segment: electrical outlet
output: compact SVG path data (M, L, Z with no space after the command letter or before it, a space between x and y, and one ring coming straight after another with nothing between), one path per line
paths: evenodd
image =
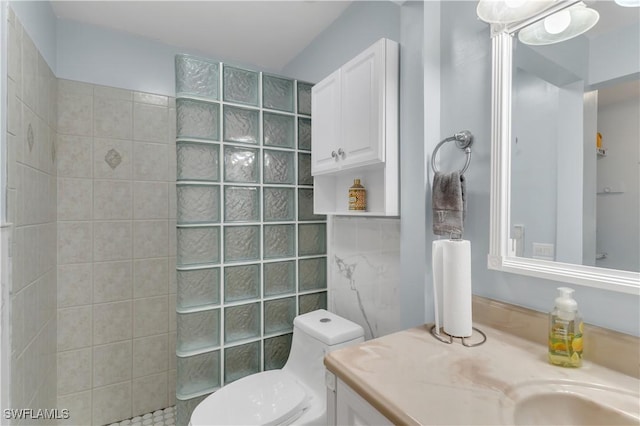
M542 243L532 243L532 248L533 250L532 257L537 259L550 260L554 260L555 256L554 249L555 249L554 244Z

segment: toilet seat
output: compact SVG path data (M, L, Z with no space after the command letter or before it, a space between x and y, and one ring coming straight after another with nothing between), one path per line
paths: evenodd
M293 376L282 370L271 370L245 377L222 388L202 401L192 413L190 425L195 426L215 425L285 425L290 424L302 415L309 406L309 397L303 387L297 382Z

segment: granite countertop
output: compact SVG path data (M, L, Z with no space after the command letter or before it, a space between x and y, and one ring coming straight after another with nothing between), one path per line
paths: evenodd
M510 397L525 383L537 383L548 387L560 381L564 383L596 383L600 386L614 388L631 397L625 406L639 417L640 404L637 396L640 388L640 380L585 360L581 369L570 369L548 364L546 347L483 324L475 325L487 334L487 342L478 347L464 347L457 340L452 344L445 344L432 337L427 325L402 331L332 352L325 357L326 367L395 424L513 424L513 401Z

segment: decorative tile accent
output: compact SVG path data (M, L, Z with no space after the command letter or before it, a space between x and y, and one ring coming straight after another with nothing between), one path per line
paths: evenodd
M119 166L122 161L122 157L118 151L112 148L106 153L105 158L104 157L106 163L110 166L112 170L114 170Z

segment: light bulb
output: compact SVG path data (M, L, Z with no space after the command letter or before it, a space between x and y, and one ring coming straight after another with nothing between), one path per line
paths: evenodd
M558 34L567 29L571 22L571 16L569 10L562 10L549 16L544 19L544 29L550 34Z

